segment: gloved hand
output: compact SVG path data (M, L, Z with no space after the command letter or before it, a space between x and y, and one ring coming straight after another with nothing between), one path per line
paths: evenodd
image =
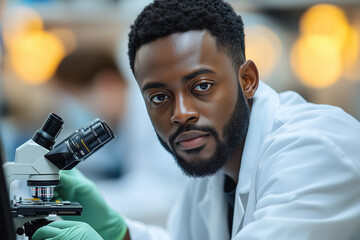
M51 223L46 226L40 228L36 231L32 237L32 240L42 240L46 239L57 240L67 239L88 240L102 240L101 236L92 228L88 224L83 222L67 221L56 221Z
M127 227L123 218L108 206L93 182L86 178L81 172L74 168L71 170L60 170L60 176L61 186L55 189L59 200L79 202L83 207L83 210L80 216L62 216L63 219L68 220L82 221L87 223L104 239L123 239L127 231Z

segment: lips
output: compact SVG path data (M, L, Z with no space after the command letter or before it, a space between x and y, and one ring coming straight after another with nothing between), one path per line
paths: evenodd
M180 149L184 150L188 150L200 147L206 144L207 139L210 134L206 132L200 131L189 131L181 133L177 136L174 142Z

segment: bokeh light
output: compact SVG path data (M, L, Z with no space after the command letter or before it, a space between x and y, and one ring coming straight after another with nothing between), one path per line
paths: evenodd
M7 47L13 40L22 35L34 31L42 30L44 25L43 21L39 14L34 10L28 7L22 6L14 6L8 8L5 12L3 22L3 30L2 30L4 38L4 42Z
M322 88L327 87L335 83L342 74L342 65L340 51L338 50L336 42L332 38L321 35L309 35L307 36L302 36L294 45L291 52L291 60L292 66L295 72L305 85L316 88Z
M61 42L53 35L47 32L39 30L40 31L35 31L18 38L14 40L10 57L11 64L17 75L27 82L37 84L47 81L54 73L61 60L65 55L65 50Z
M22 80L28 83L35 84L43 83L50 79L55 72L60 62L65 55L65 49L60 39L53 34L43 29L44 26L43 21L38 13L32 9L24 6L14 6L9 8L4 17L4 41L7 52L6 58L9 59L12 68L15 74Z
M344 47L344 53L343 51L344 57L344 77L349 80L354 81L360 81L360 58L359 54L360 48L360 17L358 21L353 24L355 25L350 28L349 34Z
M50 33L54 35L59 39L60 39L65 49L67 55L74 51L77 45L77 40L75 34L69 29L64 27L62 28L57 28L49 30Z
M295 73L304 84L310 87L317 88L323 88L331 86L336 82L344 75L350 75L359 58L359 36L357 30L349 24L347 17L343 10L335 5L325 4L319 4L308 9L303 15L300 20L300 35L298 39L294 44L291 51L291 65Z
M278 36L270 29L264 26L258 25L249 26L246 30L246 58L254 61L258 68L261 75L260 78L265 82L274 69L280 58L282 50L281 46L281 42Z
M320 4L312 7L307 10L303 15L300 21L300 35L308 35L319 34L330 37L336 42L336 46L340 48L342 47L347 37L349 25L345 14L342 9L336 6L328 4Z

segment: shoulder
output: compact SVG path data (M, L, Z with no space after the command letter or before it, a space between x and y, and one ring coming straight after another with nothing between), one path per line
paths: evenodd
M275 114L273 126L271 131L267 136L265 142L266 146L271 148L277 145L290 145L295 143L298 148L301 146L306 150L306 148L313 149L315 141L319 147L321 145L326 148L337 149L349 158L357 162L360 161L356 156L360 156L360 122L345 112L340 108L333 106L308 103L295 93L288 92L280 95L280 103L279 108ZM360 170L360 163L357 164ZM321 155L324 153L317 152Z
M256 176L256 194L259 207L264 207L275 204L288 204L292 202L304 203L311 202L318 204L322 204L326 201L333 209L340 205L345 201L351 202L351 206L359 207L359 204L354 201L360 193L359 185L360 183L360 176L359 159L360 153L358 147L347 151L340 145L335 143L328 137L312 131L304 131L302 135L291 133L272 140L264 151L263 151L259 160Z
M339 174L343 171L354 171L359 175L360 167L360 123L355 119L338 107L308 103L295 93L289 92L280 95L280 105L275 115L272 130L265 138L261 148L258 169L262 176L269 176L272 174L276 174L281 171L296 175L302 171L311 172L323 175L325 171L331 172L332 169L334 174ZM299 176L302 182L306 180L303 177ZM296 171L290 171L290 169L296 169Z
M279 106L276 112L275 117L276 124L274 124L274 130L279 127L285 127L281 125L300 127L306 130L311 128L320 131L324 130L328 133L328 130L337 131L353 128L355 130L360 131L360 123L354 118L338 107L324 104L317 104L306 102L301 96L294 92L289 91L279 94ZM340 129L334 129L333 127L342 128Z
M360 126L359 122L339 108L325 105L317 105L304 102L295 104L287 102L283 102L276 115L274 125L272 131L266 137L262 146L258 164L258 184L267 184L265 188L270 189L269 186L274 183L278 186L282 184L296 189L305 188L315 182L319 183L318 188L331 184L337 185L331 181L342 181L345 187L346 183L360 184Z

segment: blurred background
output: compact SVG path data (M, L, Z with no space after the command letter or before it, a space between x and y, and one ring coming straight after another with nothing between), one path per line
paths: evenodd
M150 0L9 0L1 2L1 85L0 92L1 110L0 135L4 144L7 160L13 161L16 148L31 138L35 131L40 128L49 113L54 112L61 116L66 124L57 140L61 141L74 131L97 117L106 121L118 137L78 166L89 178L93 179L111 206L128 217L151 223L164 225L170 208L186 181L169 154L164 151L158 142L146 113L142 98L128 65L127 52L127 35L131 24L142 9ZM228 0L237 12L243 16L246 38L246 58L254 60L258 67L261 79L278 91L294 90L311 102L339 106L358 120L360 116L360 0L319 1L311 0L258 0L254 1Z

